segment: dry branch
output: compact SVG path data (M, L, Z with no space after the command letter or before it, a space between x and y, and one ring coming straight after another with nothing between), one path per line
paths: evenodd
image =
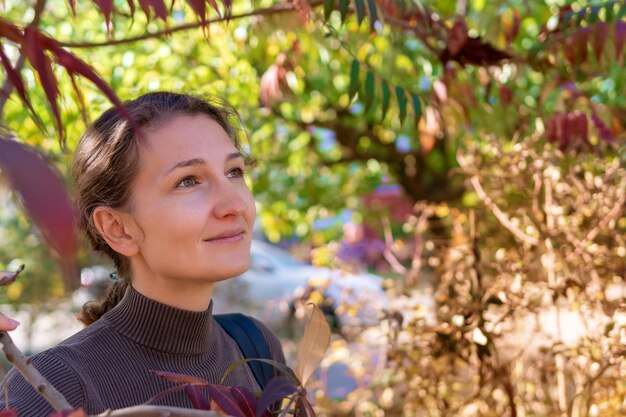
M209 411L160 406L144 405L140 405L118 410L108 411L92 417L225 417L224 413L220 413L213 411Z
M508 217L492 200L487 194L483 188L477 176L475 176L470 179L470 183L471 183L481 201L489 208L504 227L506 228L515 236L526 243L532 246L536 246L539 242L536 238L525 233L515 226Z
M49 404L57 411L72 410L73 408L60 392L59 392L38 372L32 364L30 359L26 358L13 342L11 338L7 332L3 331L0 334L0 341L4 353L8 360L21 372L24 377Z

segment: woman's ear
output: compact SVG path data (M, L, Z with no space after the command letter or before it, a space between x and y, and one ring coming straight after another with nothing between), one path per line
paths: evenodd
M107 206L98 206L93 213L93 220L96 227L101 235L112 249L126 257L130 257L138 253L139 249L138 232L130 215Z

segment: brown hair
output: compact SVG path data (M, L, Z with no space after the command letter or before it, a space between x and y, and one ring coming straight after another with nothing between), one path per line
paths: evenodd
M96 121L91 124L78 143L74 156L73 170L79 226L84 230L94 250L103 253L113 260L120 282L110 285L104 300L87 302L77 318L87 325L93 323L120 301L130 283L130 265L128 259L110 248L94 224L93 213L98 206L106 206L114 208L127 208L131 201L132 186L139 170L141 136L136 131L128 119L120 114L117 109L111 108L103 113ZM154 127L166 122L177 115L205 115L218 123L232 140L238 150L241 151L237 130L232 123L233 118L238 119L236 111L224 102L220 100L170 92L154 92L125 103L126 108L136 127L143 128Z

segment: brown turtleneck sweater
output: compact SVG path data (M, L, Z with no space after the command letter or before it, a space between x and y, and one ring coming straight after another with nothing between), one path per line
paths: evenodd
M97 414L109 409L118 409L141 404L175 385L149 372L154 370L193 375L218 385L228 366L244 358L236 343L212 317L212 304L205 312L192 312L171 307L145 297L130 287L122 301L93 324L56 346L33 357L33 364L65 397L73 406L82 407L89 414ZM16 407L21 417L48 416L53 410L23 378L14 368L6 378L10 407ZM255 391L260 390L248 366L242 365L229 374L223 384L231 386L243 386ZM272 356L276 361L285 362L280 342L268 328L256 321L269 345ZM176 392L161 399L153 404L190 408L191 404L182 392ZM1 399L0 409L4 408L4 398Z

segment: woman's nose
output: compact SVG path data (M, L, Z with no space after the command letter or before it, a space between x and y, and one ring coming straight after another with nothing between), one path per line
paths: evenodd
M226 183L222 183L222 186L217 190L216 201L214 208L215 215L219 218L242 215L248 207L249 201L250 199L244 193L250 193L249 189L244 185L236 184L228 180Z

